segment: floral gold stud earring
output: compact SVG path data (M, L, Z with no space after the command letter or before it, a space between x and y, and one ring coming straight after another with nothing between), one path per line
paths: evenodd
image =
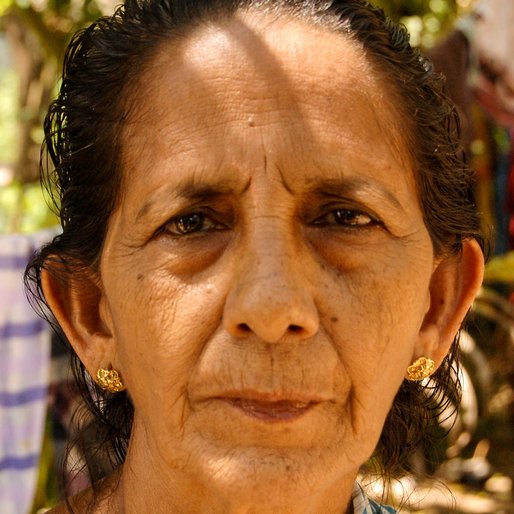
M424 379L429 377L434 371L435 367L435 363L431 358L425 357L420 357L407 368L407 380L412 381L420 381Z
M99 368L96 374L96 383L103 389L107 391L112 393L116 393L124 390L125 387L117 370L113 369L109 369Z

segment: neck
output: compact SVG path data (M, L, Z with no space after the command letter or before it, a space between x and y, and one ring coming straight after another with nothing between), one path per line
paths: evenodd
M142 512L152 512L156 514L180 513L203 514L316 514L322 512L328 514L352 514L351 494L353 487L353 482L347 487L340 483L316 496L309 498L303 498L279 504L268 504L271 498L263 498L261 502L249 502L235 498L228 498L222 495L217 495L212 491L206 491L200 492L196 486L194 494L187 486L182 491L179 484L184 484L183 480L178 480L164 488L157 491L154 487L147 486L147 479L136 479L136 475L130 477L131 473L123 473L119 486L114 492L106 512L121 514L136 514Z
M140 465L129 455L122 469L119 482L111 497L114 508L107 511L122 514L136 514L142 512L149 512L166 514L170 512L198 514L314 514L322 512L326 514L352 514L351 496L356 476L335 481L323 490L310 495L288 494L286 500L271 502L277 495L271 486L269 494L263 494L261 498L249 498L243 493L237 483L227 491L226 488L217 489L191 477L185 472L178 470L165 470L151 464L151 460L145 459L144 465Z
M332 482L318 481L314 484L300 475L288 481L266 480L258 475L254 484L248 478L248 474L241 471L234 473L219 468L214 480L210 473L197 469L185 458L181 460L177 458L171 462L160 457L158 452L146 438L144 430L140 431L136 428L133 432L126 460L120 473L119 481L112 491L110 512L129 514L144 512L161 513L222 514L273 514L313 514L321 512L328 514L351 514L351 495L358 471L336 477ZM230 461L226 466L230 468Z

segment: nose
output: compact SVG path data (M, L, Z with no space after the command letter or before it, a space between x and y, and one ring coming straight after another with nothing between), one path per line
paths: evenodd
M275 233L272 238L255 235L255 244L246 245L239 261L235 266L233 277L233 284L227 296L223 314L223 322L225 329L235 337L245 337L253 334L262 340L271 343L288 340L292 337L296 339L307 339L317 333L319 326L319 316L306 275L308 271L307 259L302 259L301 252L295 252L286 239Z

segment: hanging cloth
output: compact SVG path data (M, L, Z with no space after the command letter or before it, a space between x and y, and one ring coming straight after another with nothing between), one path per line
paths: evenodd
M42 243L50 240L56 234L47 230L32 235L22 234L0 235L0 511L4 514L27 514L31 506L36 486L39 459L44 431L50 367L50 332L48 324L33 311L26 298L23 283L23 273L26 265L33 253Z

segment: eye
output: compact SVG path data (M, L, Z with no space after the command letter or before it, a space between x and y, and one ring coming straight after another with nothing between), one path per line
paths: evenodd
M336 209L316 219L314 223L318 225L337 225L345 227L356 228L362 227L364 228L382 224L378 220L370 215L355 209Z
M182 215L172 219L165 224L162 229L162 232L166 232L176 236L187 235L199 232L203 232L213 230L220 230L225 227L202 212L194 212L188 214Z

